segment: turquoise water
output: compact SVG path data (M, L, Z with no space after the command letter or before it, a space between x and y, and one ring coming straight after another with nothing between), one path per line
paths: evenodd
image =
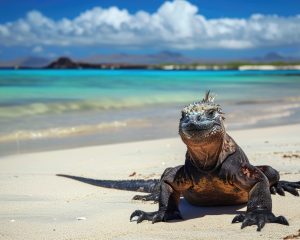
M10 117L50 112L59 113L63 112L96 109L94 110L143 106L147 104L178 103L184 103L199 99L206 89L211 89L216 92L220 100L228 99L233 100L258 100L283 98L291 96L298 96L299 85L298 71L253 71L249 72L235 71L135 71L84 70L82 71L74 70L19 70L17 71L0 71L0 113L1 117L12 116Z
M18 148L21 143L28 141L41 142L46 140L57 139L64 141L69 138L77 137L77 142L89 136L96 136L95 142L103 143L149 138L168 136L173 136L170 132L176 133L178 117L181 107L190 102L200 100L207 89L211 89L217 96L217 101L221 103L227 111L234 128L266 123L295 122L298 117L298 106L300 98L300 71L164 71L142 70L1 70L0 75L0 142L7 144L17 142Z

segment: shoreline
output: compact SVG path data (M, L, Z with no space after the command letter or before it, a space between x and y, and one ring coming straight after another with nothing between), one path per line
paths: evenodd
M273 211L275 215L284 215L288 220L291 226L286 226L275 224L267 224L261 232L256 232L256 227L252 226L241 230L239 224L231 224L232 219L236 213L245 210L245 206L225 207L193 207L182 199L180 207L185 221L152 224L147 222L139 224L129 222L129 215L138 208L147 211L154 211L158 205L130 200L136 194L132 192L101 188L80 182L55 176L55 174L68 174L97 179L113 179L158 178L165 168L182 164L184 159L185 147L179 137L156 140L133 142L36 153L31 153L1 157L0 162L0 223L2 227L0 231L0 239L59 239L118 239L122 240L137 239L164 239L168 238L177 239L227 239L229 234L233 239L282 239L289 235L297 233L300 225L300 199L287 193L285 197L273 196ZM257 165L270 165L280 171L283 180L300 180L300 140L297 134L300 130L300 124L283 126L233 131L228 132L247 154L252 164Z
M178 122L181 108L183 104L159 105L141 107L134 109L111 110L95 112L96 111L70 113L66 113L59 115L51 115L39 116L26 119L26 125L18 125L16 122L2 119L2 126L0 140L0 157L15 154L64 149L81 147L102 145L168 138L178 136ZM228 130L242 130L296 124L300 118L300 103L298 98L286 99L278 101L272 100L241 101L233 102L224 100L223 109L226 118L225 125Z
M227 64L207 63L203 63L189 64L191 63L181 64L168 64L164 63L160 64L141 64L119 63L88 63L74 62L70 59L58 59L47 66L41 67L13 66L0 66L0 70L114 70L131 70L164 71L300 71L300 66L299 62L291 62L267 63L255 63L247 62L249 63L230 62Z
M132 144L138 142L154 141L172 139L180 139L179 133L170 133L167 135L159 135L156 137L150 137L146 136L138 137L138 136L127 139L125 135L119 139L113 139L107 140L103 142L99 142L98 140L99 135L97 133L92 135L77 135L69 137L63 138L65 137L41 139L38 137L27 142L16 141L11 145L15 145L14 149L6 152L2 151L0 154L0 162L2 157L6 157L24 154L40 153L52 151L70 150L80 148L97 147L122 144L130 143ZM256 131L259 129L266 129L270 128L288 126L292 126L296 124L296 122L286 122L285 124L281 123L277 123L269 124L268 123L255 125L248 125L235 129L229 129L229 133L231 131L237 132L242 131L249 131L253 130ZM3 146L0 148L7 147L5 142L0 144ZM58 140L64 144L59 143L59 145L55 144ZM8 143L11 144L11 142ZM24 149L27 148L27 150Z

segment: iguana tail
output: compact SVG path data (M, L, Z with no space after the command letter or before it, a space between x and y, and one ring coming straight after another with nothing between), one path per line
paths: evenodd
M62 174L57 174L56 176L69 178L72 179L89 184L96 186L107 188L117 189L122 190L133 191L151 193L155 188L159 181L158 179L146 180L136 179L138 180L102 180L87 178L77 176Z

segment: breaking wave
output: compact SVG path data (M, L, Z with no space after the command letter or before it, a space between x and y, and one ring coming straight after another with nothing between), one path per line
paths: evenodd
M137 119L131 120L121 121L105 122L97 124L89 125L82 125L67 127L60 127L50 128L35 130L26 130L16 131L6 134L0 136L0 143L16 142L20 141L29 140L35 140L53 138L60 138L76 136L82 135L93 134L105 131L116 130L123 128L137 126L141 127L148 125L147 120Z

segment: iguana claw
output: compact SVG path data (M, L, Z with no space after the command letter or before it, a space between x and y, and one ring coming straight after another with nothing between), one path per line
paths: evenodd
M285 225L290 225L284 216L280 216L276 217L273 213L263 210L255 210L257 211L248 212L244 214L240 214L234 217L232 221L232 223L242 222L241 229L245 228L245 227L253 225L257 225L257 231L261 231L261 230L267 222L268 223L277 223Z
M138 223L139 223L145 220L152 221L152 223L160 222L164 222L172 220L181 220L182 218L182 217L179 211L170 212L166 211L165 211L145 212L140 210L137 210L133 212L130 217L130 221L135 221Z
M295 196L299 196L298 188L299 190L300 188L300 181L298 182L297 182L279 181L271 187L270 190L272 194L276 194L277 193L282 196L285 196L285 191L290 193Z

